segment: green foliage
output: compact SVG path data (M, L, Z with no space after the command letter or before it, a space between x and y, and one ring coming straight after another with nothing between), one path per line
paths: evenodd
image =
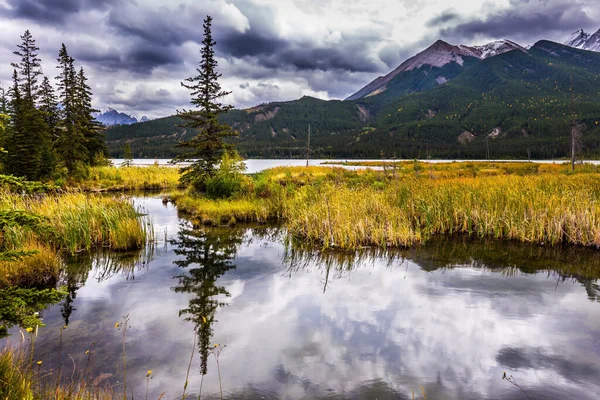
M58 188L52 185L43 183L36 181L28 181L22 177L17 177L10 175L0 175L0 187L11 192L23 194L33 194L48 193L56 191Z
M205 182L206 192L206 197L213 199L218 199L231 198L240 194L244 189L244 184L249 179L242 174L246 168L242 158L235 151L229 151L223 154L218 168L213 175L207 178Z
M44 290L12 287L0 290L0 337L5 337L8 333L8 329L14 325L18 325L24 328L35 328L39 326L44 326L37 311L45 308L49 305L59 302L68 294L60 290L50 289L42 289Z

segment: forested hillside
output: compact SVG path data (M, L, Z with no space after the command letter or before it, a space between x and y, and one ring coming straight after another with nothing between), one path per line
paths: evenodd
M396 76L378 93L354 100L344 101L324 101L307 97L295 101L266 104L249 109L232 111L223 119L240 132L239 151L246 157L304 157L309 124L311 128L311 153L313 157L366 158L392 157L409 158L561 158L570 155L571 126L574 120L582 125L581 155L585 157L600 157L600 54L577 49L542 40L527 51L515 50L481 60L466 58L464 64L451 63L441 67L422 66ZM119 156L125 139L130 141L135 157L171 157L173 145L184 136L193 134L179 128L176 116L139 124L112 128L107 131L108 145L113 156Z

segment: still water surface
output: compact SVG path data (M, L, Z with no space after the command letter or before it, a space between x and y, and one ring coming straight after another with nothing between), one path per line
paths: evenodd
M246 172L252 174L271 168L283 166L306 166L306 160L298 159L249 159L244 161L247 168ZM366 167L356 166L346 166L331 164L322 164L325 163L330 163L334 162L341 163L348 161L355 162L364 162L373 161L378 162L385 161L380 159L376 160L362 159L363 160L345 159L334 160L318 159L311 159L308 165L315 166L330 166L341 167L352 170L363 169ZM157 163L162 166L171 166L170 159L134 159L131 165L140 166L148 166ZM437 163L450 162L509 162L505 160L494 161L490 160L419 160L425 162ZM548 164L555 163L559 164L567 162L566 160L533 160L530 162L537 163ZM113 165L119 166L123 163L124 159L112 159ZM586 160L582 162L596 165L600 164L600 160ZM383 169L380 167L368 167L372 169L377 170ZM408 162L413 160L404 160ZM527 162L523 160L519 162Z
M169 205L163 205L159 198L138 198L134 201L146 209L155 223L157 240L151 261L148 254L83 257L73 262L65 282L72 293L66 301L43 312L46 325L36 343L36 358L42 359L46 370L56 369L60 325L69 323L63 335L63 374L68 381L74 362L80 370L86 366L86 350L94 348L88 371L93 380L122 390L121 332L113 326L127 314L132 324L126 339L128 386L136 398L145 398L147 369L153 370L149 398L180 398L194 341L194 322L200 323L187 392L196 400L201 382L201 370L205 370L202 399L219 398L219 382L213 344L226 345L219 358L224 397L231 399L399 399L422 398L421 385L430 399L527 399L519 389L501 379L503 372L512 375L531 399L598 399L600 380L600 253L577 248L553 249L508 243L437 240L426 246L397 252L326 253L287 244L281 231L273 227L194 228Z

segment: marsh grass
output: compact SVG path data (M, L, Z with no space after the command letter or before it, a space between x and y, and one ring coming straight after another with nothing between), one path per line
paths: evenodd
M248 222L283 221L293 237L324 248L355 249L366 246L389 247L406 247L424 243L435 235L465 235L552 245L563 243L600 247L600 169L594 166L581 166L575 175L566 171L565 166L557 164L544 165L528 163L447 163L440 167L436 164L414 167L421 162L403 163L402 168L410 166L409 173L370 170L352 171L327 167L281 167L266 171L254 177L253 191L242 198L214 201L182 191L173 197L179 209L196 217L198 223L217 225L241 221ZM445 173L436 175L435 170L425 173L431 167Z
M72 254L90 250L95 247L105 247L115 250L127 250L141 247L145 243L149 233L145 225L141 223L140 215L128 200L124 198L118 199L101 196L77 193L39 197L31 196L22 196L4 192L0 194L0 209L11 210L26 210L43 217L47 223L45 229L36 232L18 227L12 227L5 230L4 234L5 244L20 247L36 237L56 249L65 250Z
M29 286L47 286L57 281L63 265L62 254L71 255L102 248L118 251L132 250L141 248L153 238L153 228L128 199L78 193L70 193L58 195L20 195L4 191L0 193L0 210L7 211L23 210L41 217L41 223L34 227L25 227L16 225L6 226L0 234L1 246L7 250L33 250L34 253L17 262L0 261L0 286L22 285Z
M288 203L285 218L289 231L296 236L325 247L353 249L363 246L404 247L423 243L434 235L445 234L464 234L480 237L517 240L522 242L551 244L566 243L587 246L600 246L600 209L597 202L600 191L600 182L597 176L586 175L566 176L543 175L539 176L507 176L437 180L410 178L390 182L382 189L371 187L351 188L345 185L328 183L317 187L303 187Z
M180 175L179 168L171 167L150 166L144 167L126 167L100 166L90 168L89 174L86 179L80 182L73 182L75 186L87 191L112 191L135 190L149 190L172 189L179 187L179 179Z

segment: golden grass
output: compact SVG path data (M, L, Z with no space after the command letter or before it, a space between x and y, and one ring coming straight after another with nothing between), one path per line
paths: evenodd
M0 287L23 285L27 285L33 282L44 285L56 283L62 268L62 260L58 253L53 249L47 245L35 240L31 240L25 244L24 248L30 251L34 251L37 253L30 256L25 257L18 262L0 261Z
M142 167L126 167L102 166L90 168L89 177L83 182L78 183L79 187L85 190L92 191L112 191L135 190L148 190L171 189L179 186L179 168L171 167L152 166Z
M266 222L271 217L271 211L268 202L262 199L257 198L247 199L231 199L215 200L189 195L186 191L172 194L172 200L176 203L179 210L192 216L196 224L216 225L225 224L232 224L238 222Z
M342 184L329 183L318 187L303 187L290 201L286 208L285 219L289 230L293 235L325 246L351 249L363 246L407 246L422 243L435 234L468 234L480 237L517 240L523 242L556 244L563 242L587 246L600 246L600 208L598 204L600 189L600 178L591 175L557 176L547 174L539 176L507 176L437 180L414 178L392 181L382 189L370 187L350 188Z
M138 214L130 202L126 199L119 199L102 196L77 193L37 197L23 196L7 193L0 193L0 209L17 210L26 210L47 218L51 229L47 234L35 234L30 231L19 228L7 228L5 235L5 239L12 243L15 247L19 247L33 236L39 236L47 243L59 250L66 250L73 254L82 251L90 250L94 247L106 247L116 250L127 250L141 247L146 241L149 233L141 222Z
M402 247L423 243L434 235L447 234L464 234L533 243L567 243L586 246L600 246L600 169L594 166L579 166L575 174L570 173L566 165L521 163L453 163L420 165L411 161L409 174L390 170L378 172L370 170L350 171L330 167L290 168L281 167L261 173L254 180L254 192L242 199L212 201L180 192L174 199L179 208L197 217L200 222L216 224L240 221L262 221L276 219L283 221L291 234L308 242L327 247L354 249L365 246Z
M147 224L134 208L130 201L124 198L119 199L103 196L78 193L69 193L60 195L22 196L7 192L0 192L0 210L25 210L43 217L43 226L34 229L17 226L13 227L5 227L1 235L2 245L8 250L36 250L36 254L27 257L17 262L0 262L0 286L17 284L32 285L46 284L57 280L62 264L60 253L65 252L72 254L97 248L106 248L118 251L137 249L143 247L153 236L152 226Z

